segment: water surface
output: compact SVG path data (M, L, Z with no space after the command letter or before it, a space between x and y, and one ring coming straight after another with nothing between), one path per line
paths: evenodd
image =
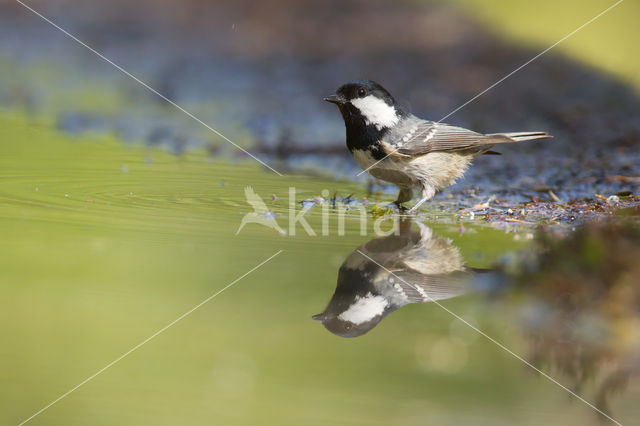
M330 216L329 236L322 236L321 205L313 207L306 218L319 236L308 236L300 226L293 237L253 223L235 235L243 215L252 210L244 198L245 186L252 186L275 213L274 217L285 230L288 187L296 185L301 199L319 197L324 189L361 200L365 189L355 184L300 176L279 177L250 164L211 161L203 152L176 157L161 150L127 147L108 136L73 138L18 116L5 114L0 120L0 342L0 423L16 425L278 251L282 253L30 421L41 425L111 424L368 424L597 424L602 419L592 410L433 303L409 303L398 308L359 337L347 339L334 334L310 317L324 311L341 281L339 270L359 247L381 246L389 256L433 258L432 267L454 257L446 271L413 270L411 277L461 272L475 276L531 246L526 234L498 231L471 220L461 224L456 218L427 210L421 226L410 221L406 230L412 236L395 250L388 237L375 236L371 224L362 236L357 214L347 217L344 236L338 235L336 214ZM472 280L467 290L451 292L437 302L527 359L541 349L526 327L531 298L526 290L490 300L486 291L500 289L501 280ZM591 402L596 400L608 363L598 363L590 379L577 384L572 375L550 363L539 366ZM639 386L632 379L609 400L610 414L624 424L633 424L638 417ZM626 345L611 345L609 362L636 343L632 330ZM632 325L634 316L620 324Z

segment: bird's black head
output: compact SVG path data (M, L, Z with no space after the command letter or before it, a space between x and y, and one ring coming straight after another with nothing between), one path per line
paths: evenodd
M338 106L347 104L354 100L362 99L371 96L384 101L387 105L394 106L395 104L395 100L388 91L379 84L370 80L356 80L340 86L337 90L336 94L329 96L323 100L337 104Z
M376 82L369 80L357 80L340 86L334 95L328 96L323 100L336 104L340 111L345 123L347 134L347 144L351 150L370 148L377 143L382 136L391 128L401 120L406 114L398 105L389 92Z

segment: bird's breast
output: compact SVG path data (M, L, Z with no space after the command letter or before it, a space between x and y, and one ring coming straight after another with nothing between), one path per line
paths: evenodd
M378 160L375 159L371 151L367 149L362 150L360 149L353 149L352 153L355 160L362 169L364 170L368 169L374 165Z
M366 170L369 174L378 179L395 184L399 186L406 187L414 186L418 182L411 173L411 169L406 169L406 160L395 158L391 156L378 159L368 150L353 150L352 152L355 160L363 170Z

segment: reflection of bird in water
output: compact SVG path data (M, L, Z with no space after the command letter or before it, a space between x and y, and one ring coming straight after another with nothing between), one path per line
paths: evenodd
M245 187L245 196L248 203L253 207L254 211L249 213L245 214L237 231L236 236L240 231L247 223L256 223L276 230L281 234L285 234L285 231L276 222L274 213L269 210L260 196L250 187Z
M374 328L385 316L406 304L446 299L461 295L469 291L468 281L472 273L465 267L463 259L456 247L452 246L449 240L433 235L431 229L418 222L421 232L411 232L411 221L405 220L400 223L400 234L374 239L365 243L353 252L342 264L339 271L337 288L328 305L322 313L312 316L334 334L344 337L357 337Z

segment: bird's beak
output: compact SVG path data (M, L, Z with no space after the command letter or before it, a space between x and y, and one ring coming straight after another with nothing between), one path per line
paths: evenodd
M323 321L325 318L324 314L320 313L322 314L317 314L312 316L312 319L318 321Z
M333 94L332 95L325 97L324 100L325 101L336 104L340 105L345 103L345 99L339 95Z

